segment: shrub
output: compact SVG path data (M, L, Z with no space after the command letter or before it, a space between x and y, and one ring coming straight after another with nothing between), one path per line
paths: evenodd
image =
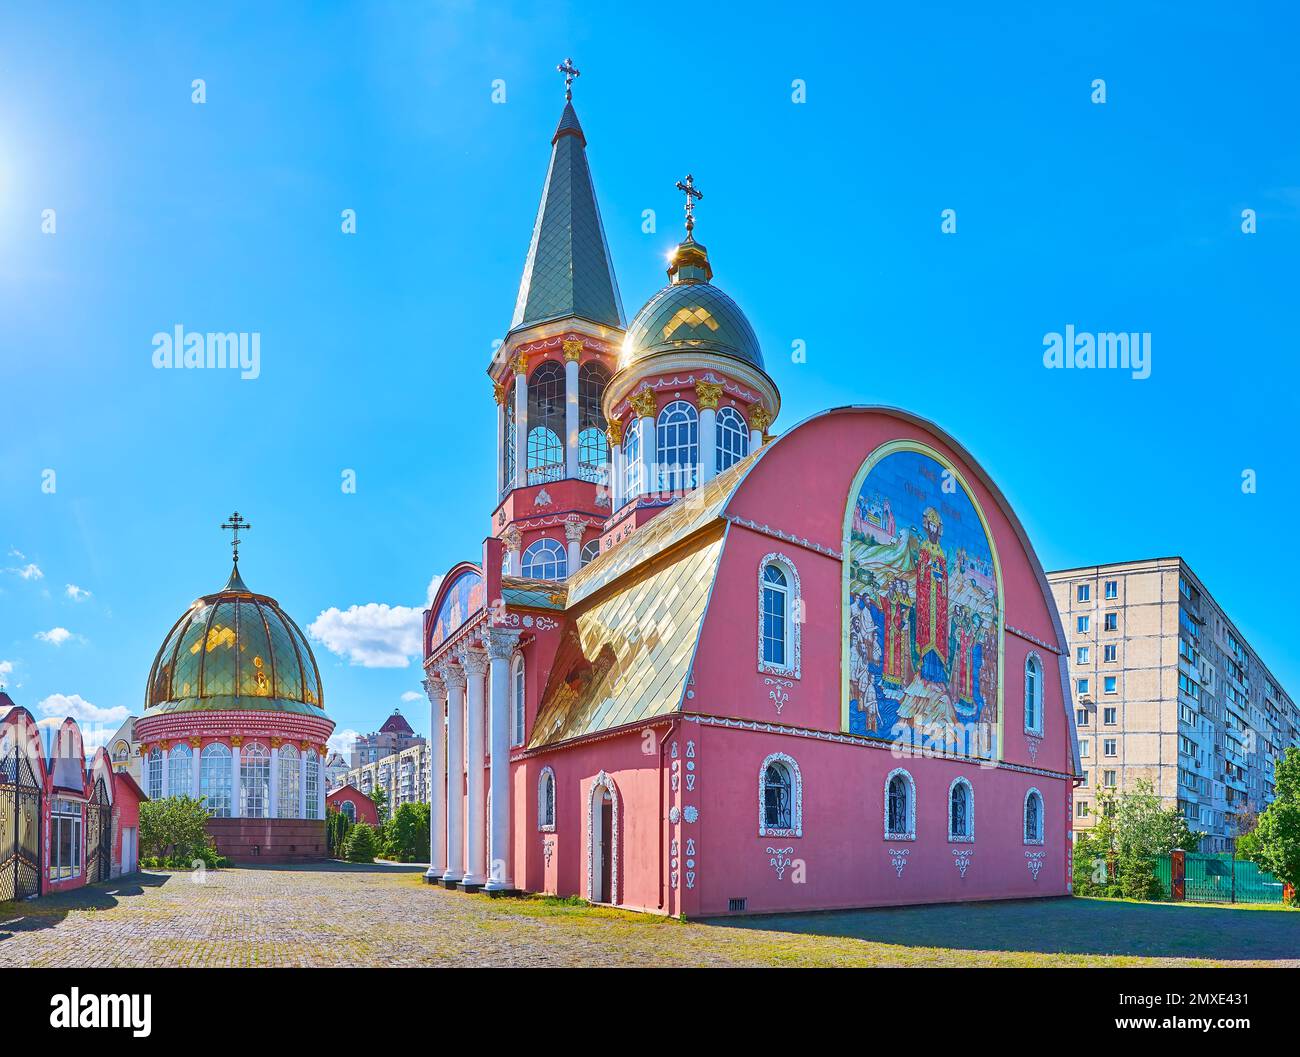
M202 800L186 796L176 796L141 803L139 814L139 839L142 862L147 859L182 861L187 868L194 859L202 859L211 866L216 857L215 847L206 830L208 814Z
M360 823L351 828L344 845L344 856L349 862L364 863L373 863L378 847L377 836L373 828L365 823Z
M404 803L398 807L393 815L382 827L382 853L385 857L401 862L423 861L428 856L430 841L430 809L427 803Z

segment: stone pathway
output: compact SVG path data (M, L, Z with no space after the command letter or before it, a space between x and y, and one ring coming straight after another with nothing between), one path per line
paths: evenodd
M1295 961L1300 913L1241 912L1233 920L1268 932L1269 942L1231 952L1206 950L1212 941L1190 936L1184 946L1125 950L1107 941L1043 949L1043 943L1024 943L1025 936L1051 936L1053 924L1102 925L1112 908L1088 900L1053 900L737 920L724 924L690 923L548 900L492 900L423 885L420 867L378 864L370 867L333 863L305 867L229 869L209 873L201 885L183 873L152 873L30 902L0 906L0 966L467 966L1042 965L1191 964L1199 954L1269 965ZM1184 921L1196 908L1157 907L1152 912Z

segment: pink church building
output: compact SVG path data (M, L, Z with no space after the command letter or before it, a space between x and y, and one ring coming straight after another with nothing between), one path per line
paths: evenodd
M626 322L588 167L585 136L567 93L510 327L488 368L498 409L497 497L481 559L452 565L425 620L424 656L431 710L431 881L470 890L546 892L659 913L692 916L1062 895L1071 891L1071 786L1080 768L1066 673L1066 639L1041 565L1021 524L992 478L949 433L909 412L888 407L837 407L774 434L782 402L753 329L738 305L714 281L711 254L694 236L694 180L686 178L687 234L670 259L669 282Z

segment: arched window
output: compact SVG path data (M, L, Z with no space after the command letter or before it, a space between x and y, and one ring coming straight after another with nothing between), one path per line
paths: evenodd
M584 567L600 555L600 540L598 538L589 541L583 545L580 553L581 561L581 567Z
M748 454L749 434L744 418L734 407L724 407L717 412L716 423L716 448L717 470L720 473L742 459Z
M800 585L797 571L793 563L783 555L774 553L765 556L760 564L759 586L758 667L762 672L800 678Z
M163 778L164 756L162 751L157 745L150 749L147 760L148 765L147 772L147 794L151 800L163 799Z
M507 491L514 487L517 472L516 463L516 444L515 387L511 384L508 385L502 412L504 421L503 470L503 490Z
M200 794L210 815L223 818L231 816L231 794L232 778L231 749L224 744L213 742L203 748L200 757Z
M557 480L563 477L565 460L562 438L565 432L565 371L560 364L553 360L542 363L534 372L528 382L528 483L533 484Z
M1044 844L1044 822L1043 799L1041 793L1035 788L1030 788L1027 792L1024 803L1024 844L1039 845Z
M277 810L279 818L300 818L299 794L300 790L300 758L296 748L286 744L279 747L278 770L279 785Z
M578 391L579 403L579 476L585 480L598 481L602 479L609 461L609 451L606 433L607 424L602 407L603 395L609 380L609 373L599 362L591 361L580 366Z
M242 818L267 818L270 798L270 761L268 749L254 742L243 747L240 758L241 808Z
M609 458L608 440L604 430L591 427L579 431L579 475L581 479L594 482L604 481Z
M1025 733L1041 735L1043 730L1042 687L1042 663L1036 654L1031 653L1025 663L1025 697L1024 720Z
M168 788L170 796L192 796L193 755L188 745L178 743L170 749L168 761Z
M319 791L320 787L320 759L316 751L308 751L304 757L304 790L306 806L305 817L309 819L316 819L320 817Z
M695 407L686 401L676 400L665 406L658 416L656 434L656 458L659 468L658 491L674 494L684 493L696 486L699 462L698 419Z
M624 466L624 493L623 498L625 502L633 500L642 493L645 478L641 436L641 419L635 416L629 424L625 433L622 453Z
M890 771L885 784L885 805L884 832L885 840L915 840L915 786L911 774L904 769L900 768Z
M773 753L764 760L759 771L759 836L802 836L802 777L794 758L782 753Z
M949 842L974 842L973 791L969 781L959 776L950 784L949 803Z
M554 771L548 766L543 768L539 778L538 793L538 829L542 832L554 832L556 827L556 787Z
M354 803L350 800L342 800L340 809L343 816L351 822L355 822L356 818L356 809Z
M512 680L512 745L523 745L525 718L525 683L523 658L517 656L514 662Z
M556 540L544 537L535 541L525 550L522 560L522 575L526 578L550 580L562 580L568 576L566 549Z

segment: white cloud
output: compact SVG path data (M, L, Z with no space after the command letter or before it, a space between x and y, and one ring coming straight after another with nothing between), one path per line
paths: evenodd
M55 627L47 631L37 632L34 637L39 640L57 646L61 646L73 637L72 633L68 629L61 627Z
M76 585L68 583L65 592L68 598L78 602L83 601L91 596L91 592Z
M426 607L432 607L437 592L444 578L442 574L435 574L428 585L426 593Z
M9 556L16 558L21 561L26 560L26 554L15 548L11 548L9 552Z
M0 660L0 677L4 677L12 674L14 667L14 662L6 660Z
M336 752L343 756L345 760L350 762L350 756L356 740L361 736L358 731L350 729L337 730L331 734L327 741L327 747L330 752Z
M12 573L20 577L25 580L41 580L44 576L43 571L33 562L21 567L11 567L6 569L6 572Z
M401 696L401 700L404 702L413 702L425 699L426 695L413 691L406 691Z
M411 658L420 656L423 621L421 608L390 605L382 603L369 603L361 606L353 605L344 612L335 607L323 611L309 627L309 633L334 654L347 658L351 664L371 668L409 667Z
M37 712L44 718L37 721L45 725L57 724L66 716L76 720L81 730L84 750L88 756L97 748L106 744L130 713L126 706L101 707L93 704L76 694L68 695L56 693L43 698L36 706Z

